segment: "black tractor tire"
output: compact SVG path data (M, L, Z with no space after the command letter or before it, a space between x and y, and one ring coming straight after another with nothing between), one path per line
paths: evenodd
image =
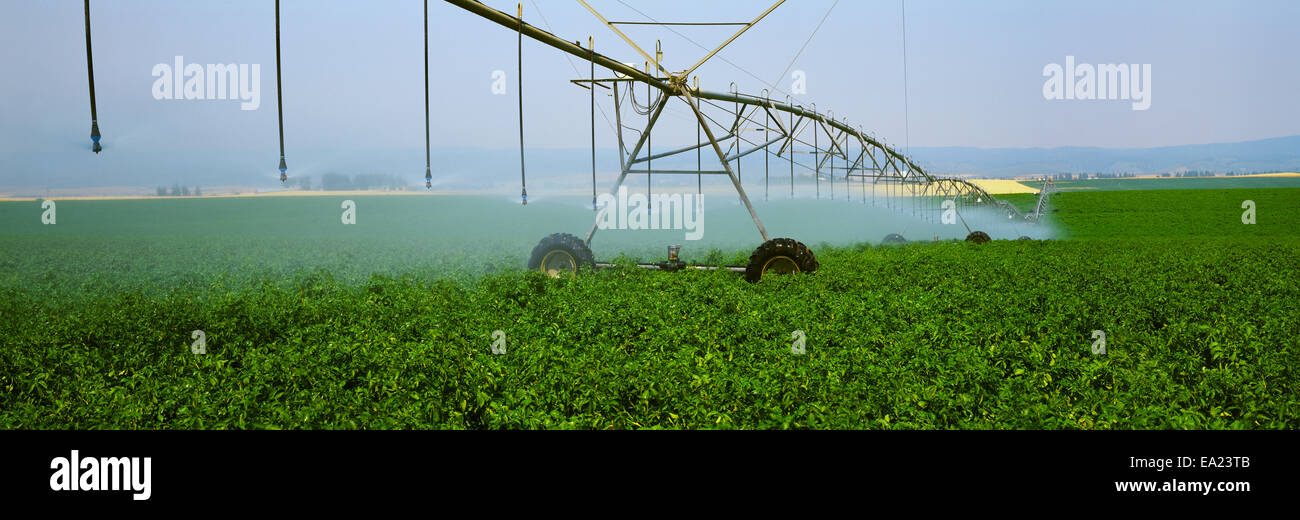
M1017 239L1017 240L1026 241L1032 240L1032 238L1028 236L1022 236Z
M575 276L581 269L594 269L595 265L594 256L583 240L573 235L565 233L556 233L543 238L532 251L528 264L528 269L541 271L551 277L558 278L568 273L569 277Z
M894 233L886 235L882 241L882 244L904 244L908 241L900 234Z
M813 252L805 245L793 239L787 238L776 238L768 241L759 246L752 254L745 270L745 279L751 283L759 281L767 272L786 274L791 273L809 273L814 272L820 267Z
M967 236L965 240L977 244L983 244L991 241L991 237L986 233L982 231L973 231Z

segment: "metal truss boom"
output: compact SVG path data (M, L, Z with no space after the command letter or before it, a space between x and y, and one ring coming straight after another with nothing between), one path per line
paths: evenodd
M851 198L854 178L862 184L862 201L867 202L867 181L871 182L872 202L876 200L877 185L883 183L884 202L902 212L904 198L911 198L911 214L925 216L938 199L951 199L962 204L985 204L995 206L1012 218L1034 221L1043 213L1050 184L1046 182L1034 213L1027 215L1004 201L999 201L977 185L964 179L934 176L906 156L874 136L814 108L810 110L787 99L784 103L736 91L714 92L687 85L686 77L782 4L785 0L779 0L754 20L744 25L732 37L682 73L672 73L664 67L657 49L653 56L638 46L616 26L626 22L611 22L583 0L577 0L647 60L645 71L523 22L520 18L498 11L476 0L444 0L533 40L614 72L616 77L579 79L572 82L593 90L598 86L613 89L621 171L611 193L616 193L629 174L691 173L728 175L765 241L769 238L738 177L740 158L761 151L766 155L789 156L792 190L794 165L829 174L834 190L834 178L841 174ZM669 101L676 97L686 102L704 135L696 145L638 157L648 145L653 127ZM662 93L656 100L649 100L649 118L629 154L623 146L623 123L619 98L619 83L625 83L630 92L639 82ZM650 167L634 171L633 166L705 148L713 148L723 170L656 170ZM735 116L729 125L721 123L704 112L705 104ZM794 153L813 155L812 168L795 160ZM765 137L756 143L743 135L748 130L762 131ZM810 127L814 137L812 144L800 138ZM860 148L856 156L850 155L851 144L856 141ZM585 239L589 244L598 227L595 223ZM829 143L819 146L816 137L824 133ZM781 113L787 114L790 120L782 124ZM809 149L793 151L797 143ZM780 143L775 153L767 148ZM597 216L598 223L604 215L603 209ZM729 164L736 160L736 170Z

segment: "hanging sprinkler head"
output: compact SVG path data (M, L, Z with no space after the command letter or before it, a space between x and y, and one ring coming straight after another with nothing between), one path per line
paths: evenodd
M527 205L527 196L526 189L521 190L521 195L522 205Z
M99 128L98 129L97 121L92 121L91 137L93 144L92 151L97 154L103 150L100 144L101 136Z
M284 157L282 156L280 159L279 166L278 168L280 172L280 180L283 185L287 180L287 165Z
M431 172L429 168L426 168L426 173L425 177L426 183L426 190L431 190Z
M656 68L660 67L663 62L663 53L660 40L656 40L656 53L655 64ZM657 77L659 72L656 69L653 74Z

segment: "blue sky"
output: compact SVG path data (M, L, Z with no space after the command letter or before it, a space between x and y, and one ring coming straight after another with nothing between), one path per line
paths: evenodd
M743 92L756 92L776 79L781 90L790 91L790 76L778 77L787 66L806 72L808 93L798 97L902 146L1044 147L1071 146L1140 147L1239 141L1300 134L1300 30L1300 1L1093 1L906 1L908 89L905 121L901 7L899 1L842 0L796 62L791 61L834 0L791 0L698 71L705 89L726 90L733 80ZM101 125L118 168L172 168L177 160L151 162L148 158L183 152L188 162L260 169L277 156L273 2L245 0L197 2L93 0L96 79ZM417 1L282 0L286 142L292 168L342 161L357 164L424 163L422 3ZM5 1L6 16L0 20L0 115L0 151L12 167L100 168L83 156L63 163L59 152L88 145L89 126L82 3L74 0ZM433 0L429 9L435 147L517 147L515 34L449 4ZM525 114L530 147L579 148L589 145L588 92L567 82L588 67L547 46L525 41ZM1042 98L1043 67L1069 55L1081 63L1138 63L1152 66L1151 109L1133 112L1125 101L1059 101ZM154 100L152 67L181 55L187 63L261 63L261 108L242 112L234 101ZM574 0L524 0L525 19L572 41L595 35L597 50L624 61L642 60ZM747 21L770 5L764 1L622 1L657 19L679 21ZM697 46L665 30L638 25L627 32L648 48L661 38L668 66L681 70L704 54ZM658 143L693 142L694 123L683 110L668 115ZM644 19L618 0L591 0L596 8L615 20ZM733 28L678 28L704 46L722 41ZM506 70L508 96L491 94L493 70ZM610 128L602 117L597 128L601 146L613 146ZM489 0L486 4L513 13L516 2ZM0 186L17 174L0 170Z

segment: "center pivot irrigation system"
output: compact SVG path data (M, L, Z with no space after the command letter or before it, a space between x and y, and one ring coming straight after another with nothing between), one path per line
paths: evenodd
M608 207L597 207L595 144L596 89L611 90L621 172L609 193L616 194L631 174L646 175L649 193L652 175L696 175L698 191L704 175L727 175L763 239L746 266L726 266L755 282L768 273L784 274L816 271L819 262L807 246L791 238L770 238L739 179L740 159L756 152L764 153L765 198L771 191L772 159L788 164L791 198L794 194L795 169L813 174L818 199L822 197L821 182L827 182L829 198L835 198L837 177L843 185L843 198L869 203L932 222L949 209L966 225L959 209L972 206L994 207L1013 220L1037 222L1045 211L1052 184L1045 180L1033 213L1026 214L964 179L935 177L876 137L833 117L833 112L794 103L789 95L782 101L773 100L766 88L758 95L739 93L733 82L729 93L700 90L696 70L785 2L778 0L750 22L709 22L611 21L582 0L576 0L645 59L644 70L594 52L594 37L589 37L587 48L524 22L522 3L515 17L474 0L444 0L517 33L521 78L524 36L589 62L591 76L570 81L591 91L593 209L598 215L584 239L564 232L548 235L533 250L527 266L557 277L575 275L579 270L613 266L596 262L589 246ZM617 27L626 24L669 26L685 25L740 26L738 31L691 66L679 71L666 69L658 42L654 54L645 51ZM697 122L697 145L651 154L651 133L667 105L675 99L687 106ZM275 1L277 102L280 144L280 181L288 180L284 149L283 94L281 78L279 0ZM101 152L92 67L89 0L85 0L87 57L91 104L93 152ZM432 178L429 143L428 45L428 4L425 0L425 46L426 188L430 188ZM637 264L662 270L713 269L709 266L689 265L677 258L680 246L672 245L666 262ZM695 152L696 170L655 169L652 162ZM521 202L527 205L522 90L519 86ZM637 129L623 111L629 103L636 114L645 117L644 126ZM991 237L967 227L967 241L986 243ZM703 158L706 147L715 157L717 165L705 170ZM889 234L884 243L906 242L900 234ZM628 150L624 129L637 134ZM636 90L646 92L646 103L637 103ZM597 66L612 73L607 77L597 77Z
M819 199L823 174L828 182L830 197L834 199L836 178L841 177L847 199L852 200L856 186L861 202L880 203L925 219L934 219L947 200L954 211L963 205L988 204L1004 210L1009 218L1036 221L1045 205L1049 186L1044 185L1036 211L1028 216L964 179L935 177L876 138L825 113L793 103L788 96L783 102L772 100L766 89L758 96L732 91L723 93L698 89L698 76L689 84L693 72L785 2L780 0L749 22L679 23L653 21L612 22L583 0L576 0L645 59L644 71L595 52L591 36L587 48L523 22L522 3L514 17L473 0L446 1L509 29L554 48L591 63L591 76L571 81L592 91L593 208L599 210L595 221L583 240L566 232L547 236L533 249L528 266L552 275L575 274L579 269L610 266L596 262L589 246L608 207L597 208L595 189L595 103L597 87L612 91L621 172L610 193L617 193L631 174L647 175L647 192L653 175L697 175L697 189L702 189L702 175L727 175L764 241L751 255L748 265L727 267L755 282L767 273L815 272L819 265L809 247L791 238L770 238L739 179L740 159L758 151L765 155L765 195L771 191L771 157L787 162L792 197L796 167L813 172ZM653 55L638 45L618 28L623 24L670 25L739 25L737 32L690 67L676 72L665 67L658 43ZM701 136L696 145L651 155L649 148L652 132L665 107L675 99L685 104L695 116ZM646 118L629 152L623 132L630 120L623 117L624 95L629 96L634 111ZM697 155L697 170L654 169L652 162L693 152ZM679 246L670 246L667 262L637 264L643 267L670 270L711 267L687 265L678 258ZM718 160L716 168L704 169L700 151L707 147ZM987 233L971 230L967 240L982 242L989 240ZM637 104L635 91L645 88L646 105ZM596 66L612 71L613 77L596 77ZM811 165L794 159L797 153L811 158ZM886 238L891 242L903 240L895 233ZM522 104L521 100L521 155L522 159ZM520 195L526 205L526 188Z

